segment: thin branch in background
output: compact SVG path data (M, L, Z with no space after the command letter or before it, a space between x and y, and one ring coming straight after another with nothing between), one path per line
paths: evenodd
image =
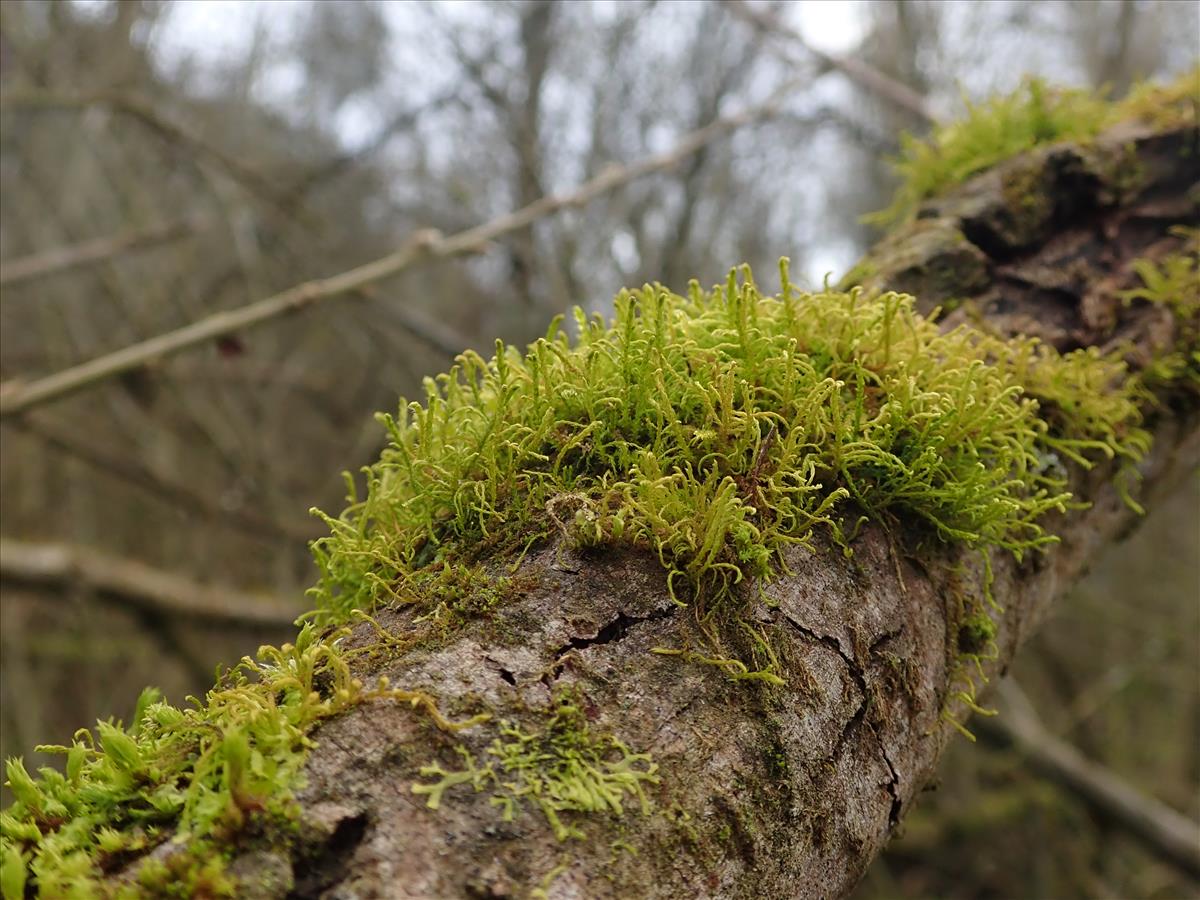
M1200 879L1200 826L1154 798L1147 796L1107 769L1081 755L1078 751L1046 730L1028 699L1015 682L1008 680L997 684L996 694L1003 702L1002 714L992 718L978 717L971 725L990 739L1016 745L1032 764L1054 782L1074 793L1100 814L1118 824L1162 859Z
M927 124L938 124L940 120L929 107L925 98L912 88L857 57L836 55L812 46L802 34L781 20L778 16L756 9L744 0L722 0L723 4L731 13L749 23L761 31L779 35L800 46L827 66L841 72L856 84L885 101L916 116Z
M191 235L200 229L200 223L194 219L182 219L145 228L130 230L39 253L0 262L0 287L73 270L85 266L107 261L131 252L170 242Z
M671 149L630 164L610 166L568 194L544 196L519 210L447 237L433 229L416 230L396 252L328 278L306 282L236 310L220 312L192 324L26 384L14 378L0 385L0 417L10 416L92 386L100 382L210 340L247 329L395 275L424 260L450 258L484 251L494 240L519 230L564 208L583 206L593 199L650 174L672 168L713 141L748 124L778 113L782 98L801 81L792 80L776 91L766 102L720 118L686 136Z
M1144 647L1138 657L1110 667L1104 675L1089 683L1087 687L1072 698L1065 711L1065 720L1060 730L1063 734L1074 731L1123 691L1163 659L1166 654L1166 646L1161 634L1153 634L1146 639Z
M13 427L37 437L47 445L98 470L152 493L182 510L227 522L232 527L258 537L271 536L290 542L312 540L320 530L315 523L309 528L278 521L251 511L226 509L203 494L178 483L171 482L124 457L96 449L94 442L75 439L68 430L48 423L44 419L27 416L12 422Z
M164 614L174 619L196 619L253 626L289 627L303 610L301 605L265 595L252 594L230 588L203 585L133 560L121 559L83 547L62 544L25 542L0 537L0 578L57 588L67 585L82 585L134 608Z

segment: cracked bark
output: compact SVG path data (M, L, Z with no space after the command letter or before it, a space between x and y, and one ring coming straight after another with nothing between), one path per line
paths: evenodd
M532 553L519 565L521 592L457 634L449 646L420 647L362 664L364 681L386 674L393 684L429 692L449 715L487 711L535 730L555 691L572 690L593 727L654 756L662 782L649 788L651 814L628 808L623 818L565 813L588 839L559 842L534 806L505 823L485 791L457 785L433 811L411 789L423 764L460 769L459 743L481 760L496 734L495 721L451 736L437 731L420 711L384 702L365 703L319 729L300 793L301 830L291 849L260 847L234 861L247 897L415 898L524 897L540 887L548 897L689 897L819 898L845 896L935 772L940 754L955 732L940 719L951 685L956 636L948 614L957 592L978 590L979 553L930 542L903 522L867 525L853 542L853 557L818 541L814 550L793 548L786 573L765 585L752 614L775 642L788 683L784 688L730 680L717 669L650 652L657 647L679 647L681 633L700 645L690 611L671 603L658 559L629 549L579 555L554 545ZM1060 348L1136 341L1135 364L1173 341L1172 321L1157 307L1121 305L1115 293L1134 283L1130 260L1179 246L1168 226L1198 222L1197 135L1191 128L1157 133L1124 129L1085 149L1064 145L1030 153L927 205L917 221L893 234L873 252L874 282L907 288L928 305L965 297L951 321L970 316L1005 333L1037 334ZM989 675L1000 675L1051 603L1081 575L1098 552L1132 528L1137 518L1116 495L1113 466L1071 471L1073 491L1092 506L1048 522L1062 543L1022 561L994 553L994 595L1004 607ZM1200 461L1200 421L1194 400L1174 396L1148 411L1155 448L1141 465L1144 503ZM414 613L397 609L377 618L391 632L410 630ZM361 625L348 640L364 647L376 639L374 629ZM1142 175L1136 190L1117 176L1133 167Z

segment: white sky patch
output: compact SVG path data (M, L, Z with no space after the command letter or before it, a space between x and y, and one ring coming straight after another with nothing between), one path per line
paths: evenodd
M622 230L614 234L611 240L611 253L624 274L628 275L635 271L640 263L640 257L634 237L627 230Z
M202 64L212 65L243 57L249 48L254 29L254 20L258 14L251 5L235 0L195 0L195 2L176 3L167 8L166 20L156 37L156 51L168 59L190 57Z
M837 241L817 244L810 247L803 273L809 287L814 290L818 290L823 286L825 278L829 276L831 283L836 283L851 267L859 255L855 247L849 241Z
M788 17L813 47L826 52L838 54L849 53L859 46L866 34L868 22L868 12L865 0L809 0L788 6Z
M231 63L246 59L258 30L268 42L282 40L299 26L309 7L307 0L272 0L268 3L255 3L244 0L189 0L171 4L154 36L153 50L159 64L168 67L188 58L203 72L214 72ZM277 97L287 86L287 71L273 71L269 74L278 77L282 84L267 86L266 94ZM272 69L286 68L275 65Z

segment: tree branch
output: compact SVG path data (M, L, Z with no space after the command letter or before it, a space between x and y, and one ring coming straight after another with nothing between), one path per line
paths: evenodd
M141 123L169 143L190 148L198 158L205 158L216 164L251 193L267 201L282 211L296 215L296 211L287 209L286 200L277 188L260 174L211 142L191 128L171 121L147 100L117 92L77 95L32 90L28 91L11 91L0 95L0 110L69 110L103 106Z
M334 276L301 284L236 310L216 313L197 322L28 383L13 378L0 385L0 417L6 417L71 394L115 376L205 342L255 326L396 275L425 260L450 258L480 252L496 239L524 229L537 220L566 208L582 206L595 198L655 172L669 169L715 140L743 126L775 114L784 95L797 85L793 80L775 92L766 102L718 119L684 137L672 149L627 165L613 165L566 195L546 195L516 211L447 237L434 230L415 231L397 252Z
M232 589L201 585L173 573L166 572L136 561L117 558L83 547L48 543L33 543L0 538L0 578L56 588L71 584L81 584L129 606L162 614L178 619L198 619L249 626L289 627L303 610L295 604L264 595L250 594Z
M347 648L397 647L393 657L354 670L365 684L380 678L437 696L441 707L526 723L567 696L598 733L609 733L659 765L645 816L627 808L621 817L578 813L571 821L588 839L567 842L535 805L498 808L484 770L502 780L503 741L490 725L445 736L410 711L374 704L356 706L321 726L297 800L304 841L241 857L235 871L255 885L271 875L282 898L289 889L401 896L518 896L539 884L549 897L753 897L813 900L847 895L937 770L940 757L962 723L949 719L967 679L998 678L1055 600L1138 518L1118 488L1119 460L1087 467L1066 463L1073 498L1085 507L1047 517L1059 543L1021 558L1001 550L989 553L986 582L979 547L924 538L902 517L891 527L873 520L851 540L852 557L831 539L789 549L780 575L745 589L754 627L766 634L783 683L767 689L721 672L728 660L663 656L661 649L703 647L705 621L673 599L661 561L654 552L612 547L580 552L563 543L528 550L515 569L493 559L524 586L444 640L422 641L419 603L381 609L346 638ZM935 304L939 288L963 299L981 327L1070 347L1102 347L1117 334L1135 339L1167 313L1153 304L1124 305L1119 294L1136 280L1131 264L1196 213L1194 135L1183 127L1162 133L1119 129L1084 148L1061 144L1033 151L935 201L867 258L884 277L906 280ZM1145 409L1155 445L1138 466L1147 496L1163 490L1200 463L1200 412L1195 395L1163 395ZM982 608L985 583L1004 613L991 615L995 638L968 652L961 611L968 595ZM1034 173L1044 202L1033 219L1007 185L1013 172ZM1071 259L1071 286L1039 291L1029 280L1063 267L1062 253ZM1135 191L1114 195L1115 159L1146 174ZM419 799L440 773L457 786L426 806ZM1084 307L1110 309L1115 319L1100 329ZM1024 210L1020 233L1007 230Z
M774 15L754 8L744 0L722 0L723 5L732 13L762 31L781 35L807 51L827 66L841 72L856 84L887 102L915 115L927 124L937 124L939 119L929 107L925 98L908 86L857 57L833 54L812 46L803 35Z
M116 234L9 260L0 261L0 286L10 285L67 271L111 259L132 251L144 249L186 237L198 230L198 222L190 217L145 228L128 230Z
M1076 794L1101 815L1116 822L1162 859L1182 869L1193 877L1200 878L1200 826L1154 798L1145 795L1107 769L1089 760L1068 744L1058 739L1044 728L1029 700L1015 682L1005 680L997 684L996 695L1002 700L1000 716L982 719L975 726L980 732L999 742L1014 744L1035 767L1056 783Z
M227 510L205 495L183 484L172 481L114 452L107 452L97 446L95 439L82 440L69 429L35 415L19 417L11 423L14 427L36 437L52 448L82 462L95 469L155 495L182 510L225 522L245 533L259 538L273 536L289 542L307 542L317 536L317 528L283 522L246 510Z

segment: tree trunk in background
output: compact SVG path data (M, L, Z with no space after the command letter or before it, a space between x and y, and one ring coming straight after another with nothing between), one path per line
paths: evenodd
M255 849L232 864L251 895L296 897L837 897L849 892L932 776L954 729L942 718L954 688L956 641L947 611L961 592L978 590L979 553L946 544L932 552L908 545L901 528L865 527L854 541L851 559L832 546L792 550L788 573L767 584L757 617L781 637L784 688L730 680L719 669L649 652L675 645L692 618L668 598L662 566L654 556L625 550L578 555L554 545L527 556L513 580L522 590L438 649L420 648L362 665L364 682L386 674L394 685L427 691L451 714L483 702L501 719L548 706L568 691L594 728L654 757L661 781L647 788L650 810L572 818L587 839L559 841L533 803L506 822L486 791L462 784L447 790L436 811L412 791L426 765L463 769L460 743L479 761L498 732L492 724L449 735L435 730L422 712L384 702L365 703L319 729L301 793L301 852ZM971 316L1006 334L1034 334L1061 349L1132 342L1135 365L1174 343L1173 319L1159 306L1125 306L1116 294L1136 284L1130 261L1178 250L1184 240L1168 228L1198 221L1197 137L1191 128L1161 133L1123 131L1084 149L1060 144L1011 161L927 206L922 217L893 233L872 253L869 283L911 291L927 306L956 301L950 322ZM1137 517L1117 494L1114 465L1070 472L1073 492L1091 506L1046 524L1062 542L1017 564L1010 555L994 553L994 594L1001 607L997 659L985 665L990 676L1001 673L1049 607ZM1144 505L1200 462L1200 420L1194 399L1173 396L1146 411L1155 446L1142 465ZM408 628L412 611L382 611L377 622L388 631ZM377 642L375 629L361 624L348 641L351 646Z

